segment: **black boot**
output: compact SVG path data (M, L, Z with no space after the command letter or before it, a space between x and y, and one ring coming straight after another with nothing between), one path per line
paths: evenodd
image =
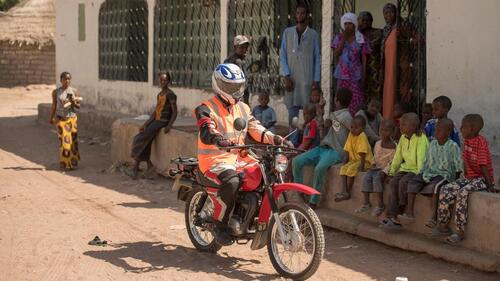
M215 236L216 242L220 245L225 246L229 246L233 244L234 243L234 239L232 237L229 233L229 228L228 230L227 224L217 221L215 224L215 230L216 238Z

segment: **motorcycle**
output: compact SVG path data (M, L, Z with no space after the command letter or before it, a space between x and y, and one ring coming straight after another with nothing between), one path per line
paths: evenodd
M243 169L240 174L242 184L238 192L236 202L228 226L233 243L244 244L251 242L250 249L257 250L267 246L268 254L275 270L284 277L303 280L312 276L317 270L324 255L325 239L321 223L315 212L305 203L290 202L284 192L293 191L309 195L320 194L315 189L301 184L285 182L285 175L288 165L289 156L298 154L300 150L281 145L248 144L250 145L235 145L223 149L235 151L242 156L249 155L257 160L256 164L250 164ZM217 243L215 237L215 218L221 213L221 199L217 197L218 185L208 179L199 171L197 158L179 158L171 159L177 168L172 169L168 172L175 180L172 190L177 191L178 199L186 202L185 213L185 222L188 235L195 248L200 251L216 253L222 246ZM240 131L247 125L243 119L236 119L234 126L235 130Z

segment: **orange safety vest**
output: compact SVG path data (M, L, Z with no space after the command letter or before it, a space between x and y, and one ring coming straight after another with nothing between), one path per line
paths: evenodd
M226 139L238 144L243 144L247 134L249 117L251 117L250 108L241 101L227 109L218 98L215 97L201 103L210 109L210 116L216 127L216 130L222 134ZM238 156L237 154L225 151L220 149L215 145L207 145L202 142L200 136L198 136L198 156L199 168L202 173L204 173L211 167L219 163L226 163L231 164L236 163ZM235 119L242 118L247 121L245 129L239 132L235 131L233 125Z

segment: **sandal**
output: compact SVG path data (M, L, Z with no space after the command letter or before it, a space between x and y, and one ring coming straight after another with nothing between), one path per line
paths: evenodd
M348 200L350 199L350 195L346 192L340 192L335 195L336 198L334 200L335 202L339 202L343 201Z
M369 204L364 204L353 212L358 213L363 213L367 211L371 208L371 205Z
M416 219L412 216L407 215L409 214L403 213L405 214L399 215L397 217L401 222L403 224L410 224L414 222L415 220Z
M379 227L384 229L387 230L398 230L402 229L402 225L396 222L391 219L387 218L388 219L384 219L379 226Z
M382 206L378 206L374 207L374 208L371 213L372 216L377 217L381 215L385 210L385 206L383 204Z
M103 246L107 245L107 241L106 240L102 240L98 237L100 236L95 236L94 239L88 242L88 245L101 246Z
M437 225L437 221L433 219L431 219L424 225L427 227L432 229L436 227Z
M462 241L463 239L464 238L459 235L455 233L447 237L446 241L451 244L456 244Z

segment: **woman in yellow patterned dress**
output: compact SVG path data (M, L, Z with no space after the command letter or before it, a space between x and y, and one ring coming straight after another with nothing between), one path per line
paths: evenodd
M78 92L75 88L70 87L72 75L68 72L62 72L60 78L61 86L56 89L52 92L52 107L48 123L56 125L59 143L59 158L60 168L66 170L72 170L76 168L80 159L80 154L78 149L77 120L76 109L80 109L80 103L81 99Z

